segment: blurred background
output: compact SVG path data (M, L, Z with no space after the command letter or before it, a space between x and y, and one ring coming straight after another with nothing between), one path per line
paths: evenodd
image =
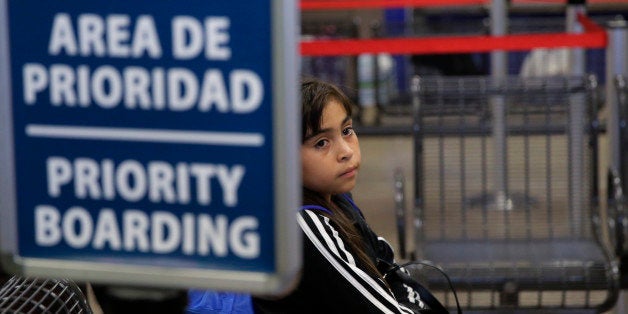
M626 168L624 132L625 97L621 75L627 74L625 26L628 1L361 1L310 1L302 1L302 74L328 80L342 87L356 103L355 119L362 149L363 163L354 196L374 230L391 242L404 261L429 260L440 266L451 276L464 312L496 313L626 313L624 257L623 175ZM440 274L427 274L425 269L417 266L415 275L425 280L453 310L456 300ZM581 86L583 94L566 85L574 77L593 81L593 87ZM418 90L412 91L414 76L421 76ZM576 33L581 46L566 43ZM503 42L490 42L489 36L502 36Z
M623 76L628 74L628 30L626 24L628 1L624 0L502 0L388 0L300 0L301 75L320 78L340 86L355 103L355 126L361 142L363 162L353 195L374 230L393 244L400 262L431 261L451 277L456 293L448 286L443 275L415 264L409 266L414 276L426 283L452 311L458 302L466 313L628 313L626 266L628 219L624 212L625 177L628 173L626 122L627 93ZM143 310L168 313L184 307L186 294L179 291L149 291L139 297L123 287L94 286L92 290L106 313ZM10 278L0 270L0 285Z

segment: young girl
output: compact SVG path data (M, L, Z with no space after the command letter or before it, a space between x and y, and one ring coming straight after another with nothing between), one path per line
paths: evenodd
M302 137L301 152L303 187L303 205L298 216L298 223L304 233L303 256L303 267L299 284L289 295L278 299L252 298L255 312L264 313L413 313L427 311L444 310L440 304L430 303L421 296L422 288L406 275L394 267L393 250L385 240L377 236L366 223L362 214L348 193L354 188L361 163L359 142L354 130L351 117L352 109L350 100L336 87L318 80L311 79L302 82Z

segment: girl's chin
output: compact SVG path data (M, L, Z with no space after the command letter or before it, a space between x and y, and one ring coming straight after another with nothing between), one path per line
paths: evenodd
M348 185L341 187L343 188L338 189L338 192L334 194L342 194L351 192L355 186L355 183Z

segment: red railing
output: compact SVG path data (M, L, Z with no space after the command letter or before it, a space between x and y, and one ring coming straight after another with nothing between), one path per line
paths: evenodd
M440 54L478 52L486 52L498 50L512 51L523 50L530 50L536 48L603 48L607 46L607 35L604 29L585 16L579 14L578 19L585 29L583 33L578 34L566 33L518 34L499 36L460 36L397 38L367 39L325 39L301 42L300 47L302 56L320 56L355 55L369 53L414 54Z
M407 7L436 7L453 6L482 5L488 2L485 0L302 0L299 7L303 10L331 10L354 9L392 8Z
M489 6L492 0L300 0L300 6L301 10L333 10L356 9L394 8L409 7L435 7L480 5ZM535 4L562 5L567 3L567 0L511 0L511 4ZM587 4L619 4L628 5L627 0L587 0Z

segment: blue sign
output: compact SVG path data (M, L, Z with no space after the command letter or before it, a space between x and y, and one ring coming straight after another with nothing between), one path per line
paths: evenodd
M3 154L2 175L14 179L2 187L2 195L11 195L3 204L2 234L3 253L10 256L10 264L23 273L63 275L84 280L172 286L199 286L237 290L271 292L282 288L299 266L298 248L294 217L299 193L296 88L296 8L292 1L185 1L115 1L3 0L3 15L8 17L3 37L3 94L11 95L3 104L3 146L12 148Z

